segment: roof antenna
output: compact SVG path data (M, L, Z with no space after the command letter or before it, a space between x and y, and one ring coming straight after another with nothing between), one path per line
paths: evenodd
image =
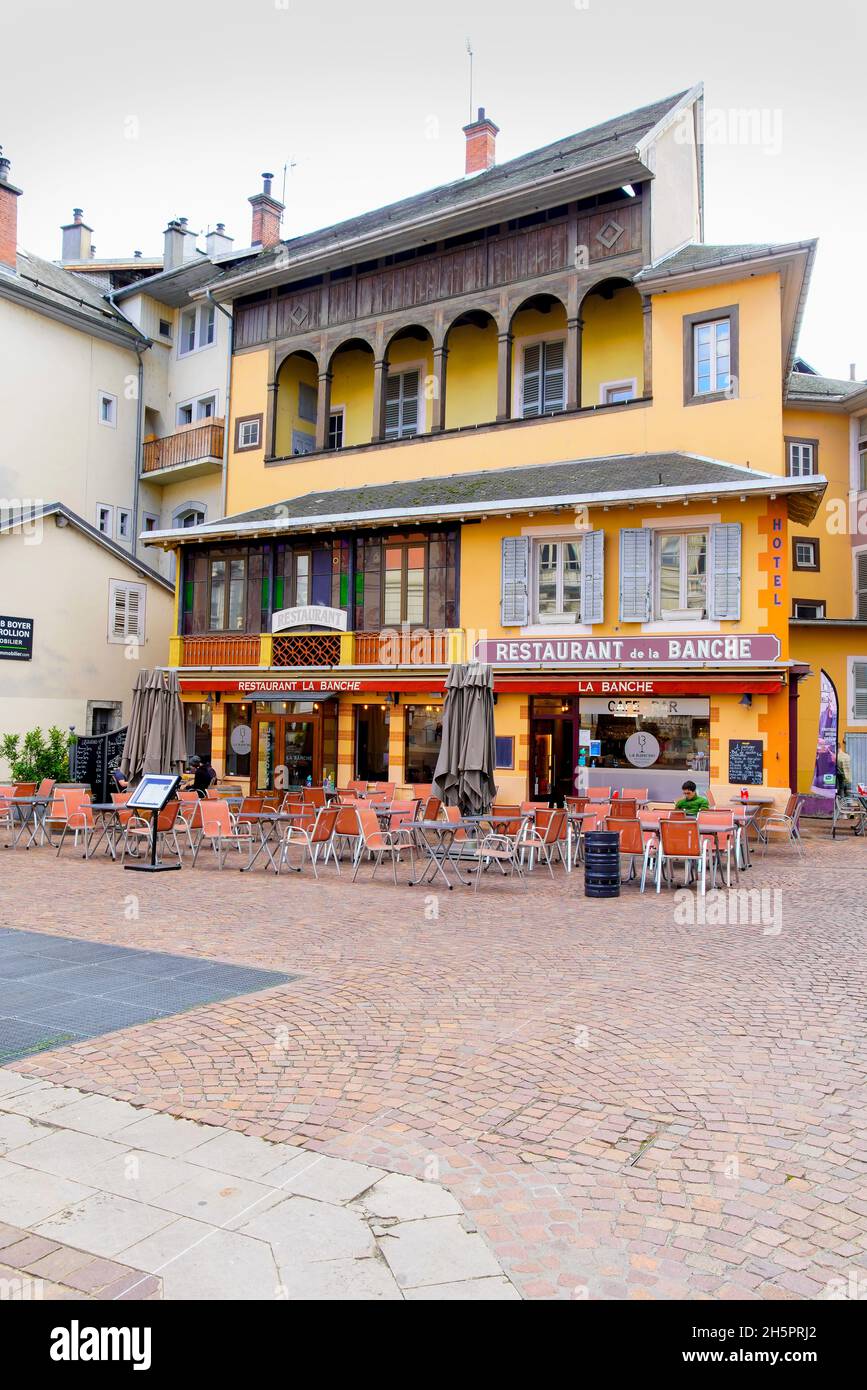
M466 49L469 60L469 120L472 124L473 118L473 51L471 45L471 40L467 36L466 43Z
M290 155L288 160L284 162L283 171L282 193L281 200L284 206L285 212L286 195L287 173L296 167L297 161L293 160ZM280 213L280 220L282 225L283 213Z

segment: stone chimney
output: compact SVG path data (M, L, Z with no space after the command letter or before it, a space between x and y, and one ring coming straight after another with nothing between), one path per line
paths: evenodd
M9 182L10 160L4 156L0 146L0 270L16 272L17 268L17 201L22 191Z
M225 233L225 225L221 222L216 224L216 229L206 234L206 253L209 259L214 260L231 252L233 247L233 238Z
M173 270L194 257L196 238L194 233L188 230L186 216L171 220L164 232L164 270Z
M274 174L266 172L262 174L263 188L262 192L249 198L253 210L251 240L251 246L272 247L280 243L280 219L285 206L272 196L272 182Z
M470 176L491 168L495 163L495 143L499 128L486 116L484 107L479 107L477 120L463 127L466 140L466 154L465 175Z
M62 248L61 259L62 263L77 262L83 262L89 260L92 255L92 247L91 238L93 229L83 222L83 213L81 208L73 208L73 222L61 226L62 236Z

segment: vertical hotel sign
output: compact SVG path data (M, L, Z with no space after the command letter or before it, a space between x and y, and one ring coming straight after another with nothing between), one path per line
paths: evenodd
M22 618L0 615L0 659L13 660L32 660L33 636L34 620L30 618Z
M772 589L772 607L777 608L783 607L783 575L784 571L782 562L784 550L783 521L781 516L775 515L772 520L771 559Z

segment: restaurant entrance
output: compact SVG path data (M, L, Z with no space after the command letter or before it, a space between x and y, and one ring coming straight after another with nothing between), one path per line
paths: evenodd
M251 770L251 790L258 792L283 791L307 785L320 785L328 772L333 778L336 765L336 734L337 712L336 700L322 702L302 701L257 702L253 722L253 754Z
M554 697L534 696L531 703L531 731L530 740L531 758L529 791L532 800L547 801L551 804L564 805L564 797L575 794L574 781L576 761L576 741L575 700L571 697Z

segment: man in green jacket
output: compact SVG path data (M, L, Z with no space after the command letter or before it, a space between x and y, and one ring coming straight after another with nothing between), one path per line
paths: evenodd
M691 781L685 781L682 787L683 797L675 803L675 809L684 811L691 815L696 815L700 811L709 809L709 802L705 797L698 794L696 784Z

